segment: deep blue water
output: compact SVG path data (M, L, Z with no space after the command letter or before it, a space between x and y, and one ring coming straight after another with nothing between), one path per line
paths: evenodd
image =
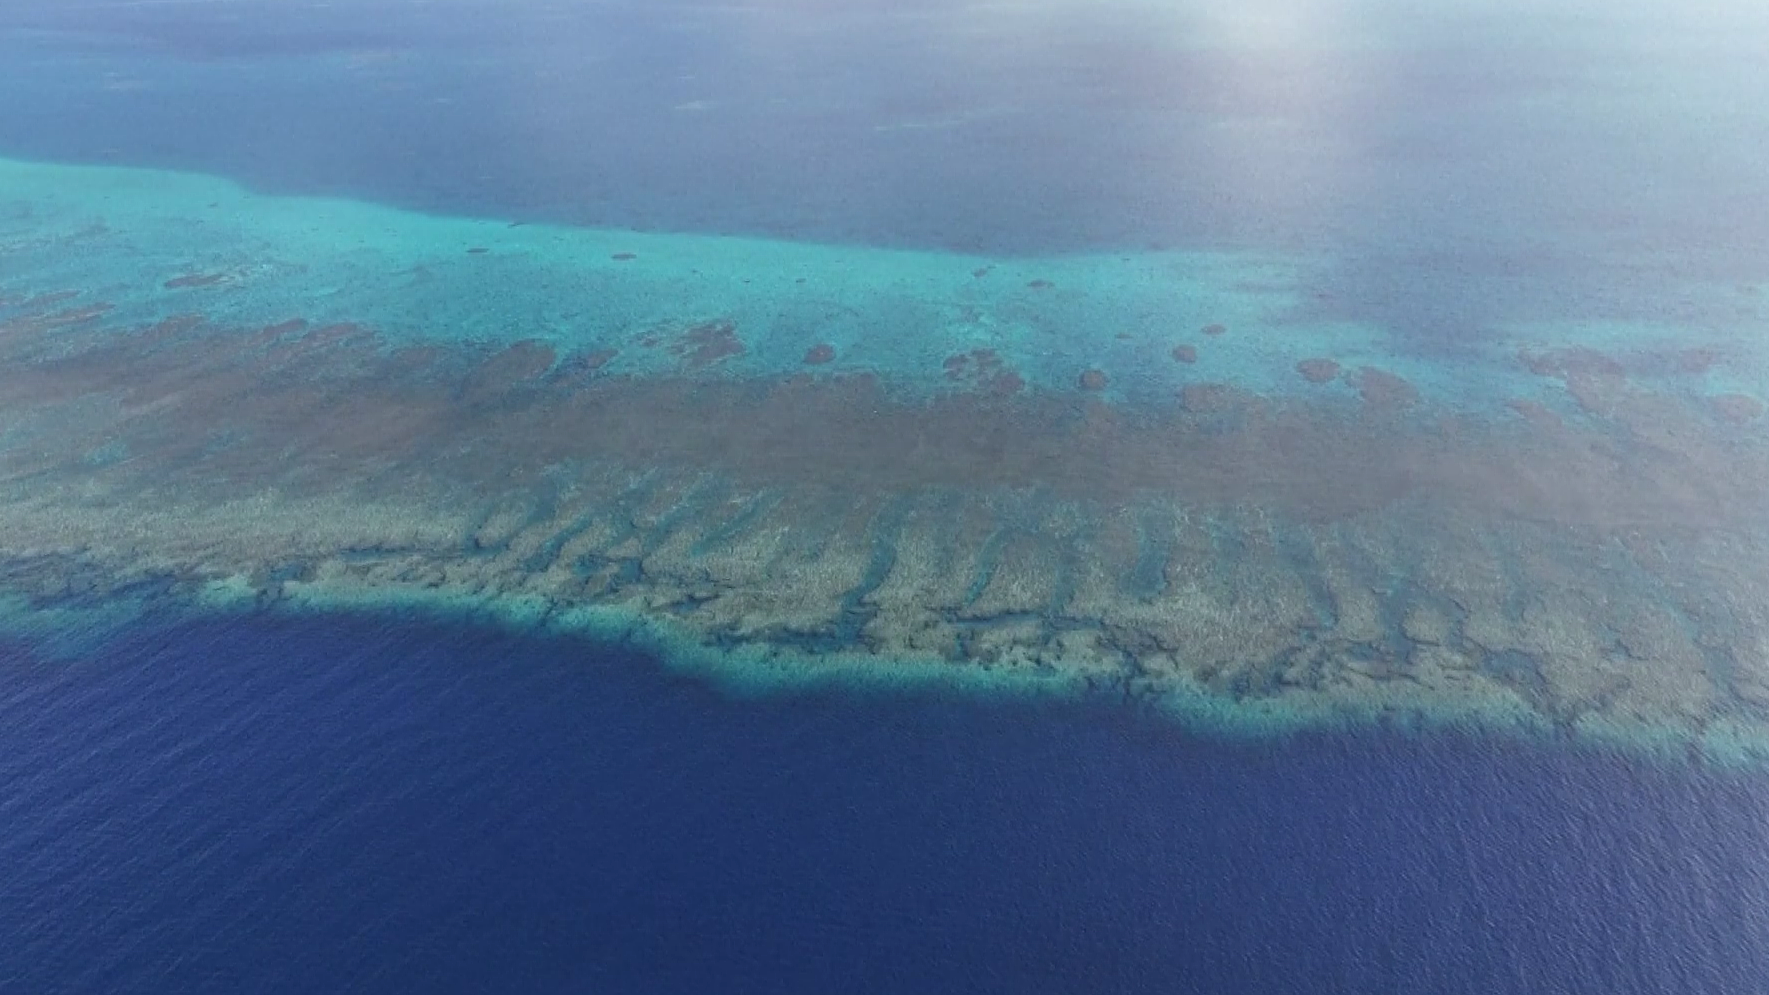
M738 702L617 648L412 619L262 617L136 625L101 652L58 662L0 650L0 992L1121 992L1760 993L1769 974L1769 784L1762 777L1646 765L1568 749L1376 735L1251 746L1206 743L1116 709L832 694Z

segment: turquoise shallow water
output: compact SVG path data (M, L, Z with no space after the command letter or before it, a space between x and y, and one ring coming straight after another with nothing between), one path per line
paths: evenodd
M1349 399L1351 390L1307 383L1295 368L1303 359L1328 358L1350 370L1370 364L1394 373L1443 404L1490 413L1518 397L1553 402L1565 394L1518 360L1519 353L1588 348L1632 359L1637 373L1680 390L1760 389L1762 305L1755 284L1686 286L1681 292L1730 318L1694 329L1656 314L1490 326L1469 342L1431 342L1430 332L1314 314L1332 296L1332 258L1247 251L1099 252L1027 259L745 238L573 228L422 215L350 201L254 195L229 183L161 172L54 167L13 162L4 165L10 265L2 287L19 299L52 288L76 288L115 307L109 320L141 326L193 311L223 324L267 326L298 316L317 324L361 322L394 343L421 341L503 343L538 339L564 351L616 351L609 371L642 375L675 372L682 356L641 346L648 336L684 323L725 320L743 329L743 351L705 371L718 376L765 376L802 370L809 351L823 344L833 352L826 370L872 372L899 390L923 394L950 386L950 357L990 349L1030 387L1069 389L1091 368L1106 374L1106 397L1146 402L1169 400L1187 382L1226 382L1259 394L1306 393ZM1725 364L1677 362L1703 349L1724 353Z

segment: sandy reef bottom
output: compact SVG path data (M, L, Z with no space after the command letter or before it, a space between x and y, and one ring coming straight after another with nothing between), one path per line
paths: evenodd
M1383 393L1354 400L1259 395L1215 383L1160 407L1109 403L1081 389L896 398L869 376L809 373L773 378L610 375L593 360L533 344L394 347L360 326L227 328L194 317L119 329L90 300L55 295L11 303L0 325L0 577L18 617L69 603L105 604L149 592L193 605L327 608L408 605L494 613L509 623L637 640L738 687L791 687L830 679L1117 695L1229 734L1262 734L1351 722L1463 726L1558 734L1742 761L1769 760L1769 536L1761 500L1769 470L1757 413L1639 386L1601 359L1575 353L1539 363L1578 403L1570 417L1522 403L1502 417L1478 417Z

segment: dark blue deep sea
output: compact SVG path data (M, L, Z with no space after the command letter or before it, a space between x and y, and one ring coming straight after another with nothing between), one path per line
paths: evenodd
M621 648L431 621L364 616L260 617L135 625L98 653L52 662L10 647L0 717L0 990L11 992L1119 992L1758 993L1769 976L1769 794L1761 777L1660 768L1572 750L1371 735L1249 746L1202 743L1122 710L830 694L737 702Z

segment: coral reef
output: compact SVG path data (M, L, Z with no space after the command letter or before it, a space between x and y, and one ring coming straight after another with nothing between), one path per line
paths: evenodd
M170 279L163 284L164 289L200 288L214 286L227 280L227 275L223 273L204 274L192 273Z
M1296 368L1299 374L1308 382L1312 384L1321 384L1329 382L1337 378L1340 372L1340 365L1333 360L1325 358L1309 358L1297 363Z
M1359 369L1354 378L1355 385L1362 399L1371 406L1382 408L1400 408L1412 405L1419 401L1419 393L1413 385L1397 375L1377 368L1365 366Z
M1188 383L1180 390L1180 405L1185 411L1195 413L1207 413L1227 411L1239 407L1246 398L1243 392L1226 383Z
M1612 357L1589 347L1579 346L1538 351L1524 350L1519 353L1519 358L1526 368L1537 375L1562 378L1579 375L1622 378L1626 372L1621 363Z
M519 385L537 381L554 366L556 357L551 345L535 340L525 340L516 343L486 358L466 377L461 389L461 399L469 403L497 398Z
M1736 424L1741 424L1759 419L1765 411L1763 402L1751 396L1739 394L1727 394L1713 398L1713 405L1716 412L1723 420Z
M559 357L546 341L393 347L370 329L347 323L230 329L190 316L121 329L75 297L10 314L0 325L0 585L31 597L130 589L281 605L433 599L513 606L550 620L613 616L669 628L691 642L812 672L838 656L881 673L922 663L1010 680L1061 682L1260 726L1408 716L1600 735L1668 736L1718 749L1769 741L1768 443L1715 419L1717 398L1684 398L1621 381L1598 414L1563 420L1534 400L1492 419L1440 417L1398 376L1364 368L1354 378L1371 403L1355 406L1309 394L1255 396L1229 383L1187 384L1178 406L1076 401L1066 390L988 390L1011 370L988 348L950 356L945 372L972 389L924 400L897 400L875 377L694 377L699 355L732 356L733 322L699 323L664 338L684 368L667 376L596 376L614 351L591 346ZM1586 376L1555 360L1555 376Z
M950 381L969 384L986 394L1000 396L1015 394L1024 388L1025 382L1019 373L1004 364L994 349L980 348L967 353L953 354L943 362L944 377Z
M730 357L743 354L747 349L737 335L735 323L726 319L695 324L682 331L668 347L668 351L679 358L691 369L703 368Z
M618 356L618 350L611 348L597 348L571 355L557 365L556 374L563 378L581 377L592 374L606 366Z
M1547 429L1564 427L1564 423L1557 413L1538 401L1527 399L1514 399L1508 402L1508 407L1539 428Z

